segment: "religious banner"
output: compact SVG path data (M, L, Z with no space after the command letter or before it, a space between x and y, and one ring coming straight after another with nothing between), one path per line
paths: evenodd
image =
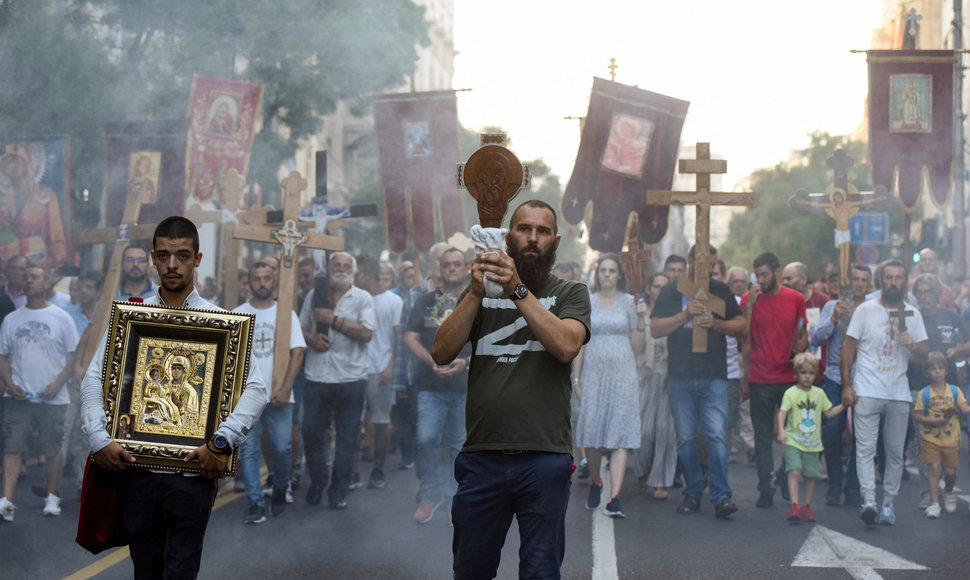
M381 177L384 189L388 246L391 252L400 254L407 251L410 239L418 251L426 251L432 244L465 230L460 194L455 187L454 170L459 161L456 95L452 90L411 93L385 94L374 96L374 116L378 141Z
M262 129L262 109L263 85L242 81L195 75L190 96L188 115L191 122L189 141L189 156L185 190L188 196L186 207L191 207L195 202L206 209L210 202L216 202L222 208L224 200L215 199L219 179L229 168L234 168L244 177L247 173L254 136Z
M141 206L138 223L156 223L171 215L182 215L184 209L186 162L186 147L189 121L182 119L108 123L105 128L106 168L104 207L104 225L110 227L121 225L128 193L140 192Z
M577 224L587 217L587 206L591 203L590 246L597 251L620 252L625 240L631 213L637 212L640 241L646 244L658 243L666 235L669 206L647 205L645 197L646 190L668 190L672 184L682 128L690 102L595 77L589 107L574 168L563 198L563 215L570 224Z
M4 266L12 255L24 255L34 263L43 266L74 265L71 238L70 136L50 136L6 139L0 139L0 259Z
M951 168L953 160L953 79L956 56L952 50L871 50L868 55L869 69L869 93L870 155L874 185L883 185L899 196L907 213L914 211L922 194L927 194L938 208L947 206L951 192Z

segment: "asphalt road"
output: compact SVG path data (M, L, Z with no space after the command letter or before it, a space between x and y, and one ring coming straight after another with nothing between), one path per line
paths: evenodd
M567 551L563 568L564 579L719 578L968 578L968 559L963 552L970 521L969 495L962 494L957 513L930 521L917 509L918 477L904 481L897 505L897 526L864 527L856 507L823 505L825 485L820 483L815 506L818 524L791 524L785 520L787 509L777 494L775 508L757 509L755 469L743 462L731 465L730 478L739 512L729 521L715 519L712 505L705 500L700 513L687 516L674 514L680 496L675 489L664 502L637 492L629 472L621 498L626 520L613 520L584 508L588 485L575 481L567 517ZM451 531L446 513L439 512L429 524L417 525L413 520L417 482L413 471L389 471L386 489L360 489L349 496L350 508L342 512L305 504L305 487L296 492L296 500L283 515L256 526L242 524L245 501L242 494L231 493L231 481L224 486L210 520L200 578L275 578L418 579L451 577ZM30 484L42 480L40 468L32 466L18 488L16 522L0 524L0 575L1 579L72 578L123 579L133 575L126 548L92 556L74 543L78 506L75 494L66 493L61 517L42 517L43 500L30 495ZM497 578L516 578L518 539L513 522ZM956 484L970 490L970 472L962 464ZM361 464L365 480L371 465ZM397 456L390 457L388 465L396 465Z

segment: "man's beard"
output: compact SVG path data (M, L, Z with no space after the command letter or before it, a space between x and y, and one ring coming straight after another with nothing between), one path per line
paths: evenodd
M883 290L882 296L885 303L892 304L896 304L902 301L904 294L902 290L894 286L890 286Z
M269 288L262 287L258 289L251 289L252 296L259 300L266 300L272 297L273 289Z
M773 274L771 280L764 286L763 291L766 293L771 294L775 292L778 288L778 282L777 278Z
M353 282L353 277L349 274L338 273L330 275L330 286L337 290L346 290L350 288Z
M556 248L552 246L547 253L543 254L537 245L529 243L521 250L515 246L514 240L510 237L507 241L508 249L508 255L513 259L518 274L523 284L533 292L540 291L547 281L552 268L556 261ZM524 251L528 249L536 251L539 255L525 255Z

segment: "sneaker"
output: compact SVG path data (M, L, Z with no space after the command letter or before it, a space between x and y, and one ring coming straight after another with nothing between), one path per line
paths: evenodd
M790 511L786 519L790 522L797 522L801 521L801 509L797 503L792 503Z
M860 513L860 517L866 525L874 525L875 523L878 512L874 501L866 501Z
M927 506L924 512L927 518L936 519L940 518L941 512L941 507L939 503L934 502Z
M266 521L265 507L254 504L250 504L245 515L244 524L250 525L251 524L259 524Z
M419 524L424 524L430 522L438 508L442 505L445 497L441 496L434 502L426 500L419 503L419 505L414 515L415 522Z
M0 519L7 522L14 522L14 512L16 508L5 496L0 499Z
M585 480L589 479L590 475L590 470L588 464L587 458L582 458L580 461L579 467L577 471L577 480Z
M928 508L932 502L930 497L929 490L924 489L921 493L920 501L918 505L920 510L924 510Z
M768 492L761 492L759 498L756 502L756 507L761 508L768 508L773 506L773 498L774 492L770 491Z
M321 500L323 490L323 486L313 481L307 491L306 498L306 502L310 505L318 505Z
M591 483L588 498L586 504L586 508L589 510L595 510L600 505L602 486L602 481L599 485Z
M895 515L894 504L887 503L883 505L881 512L879 516L879 525L895 525L896 519Z
M45 505L43 509L43 514L46 516L57 516L61 515L61 501L58 496L49 493L45 500Z
M410 470L414 468L414 460L402 460L397 469L400 470Z
M718 501L715 505L715 517L723 519L727 519L737 511L737 506L726 497Z
M612 498L605 507L605 511L606 515L612 518L617 519L621 519L625 518L625 516L621 509L620 504L618 498Z
M344 498L339 500L330 500L328 505L329 509L334 510L342 510L347 509L348 505L347 501Z
M360 476L358 472L351 473L351 481L347 489L352 491L364 487L360 479Z
M287 490L280 488L278 489L274 489L269 504L269 514L274 517L280 516L285 510L287 502Z
M687 515L699 512L700 506L698 499L691 496L685 495L683 502L676 510L676 513L682 515Z
M816 517L811 509L810 504L807 504L802 507L800 514L801 521L810 522L816 522Z
M367 487L371 489L375 488L380 489L385 487L385 478L382 470L374 468L371 472L367 486Z
M957 506L957 499L956 495L952 492L944 492L944 508L947 513L951 514L956 512Z

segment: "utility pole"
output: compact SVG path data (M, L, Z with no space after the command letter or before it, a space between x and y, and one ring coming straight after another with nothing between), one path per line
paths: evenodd
M963 47L962 14L962 0L953 0L954 17L952 22L953 30L953 46L957 60L954 70L954 98L955 102L954 119L954 149L955 171L954 188L955 238L952 245L954 249L953 260L955 267L954 276L966 276L967 269L966 258L967 254L965 184L967 179L965 163L964 118L962 95L963 91L963 79L962 52Z

